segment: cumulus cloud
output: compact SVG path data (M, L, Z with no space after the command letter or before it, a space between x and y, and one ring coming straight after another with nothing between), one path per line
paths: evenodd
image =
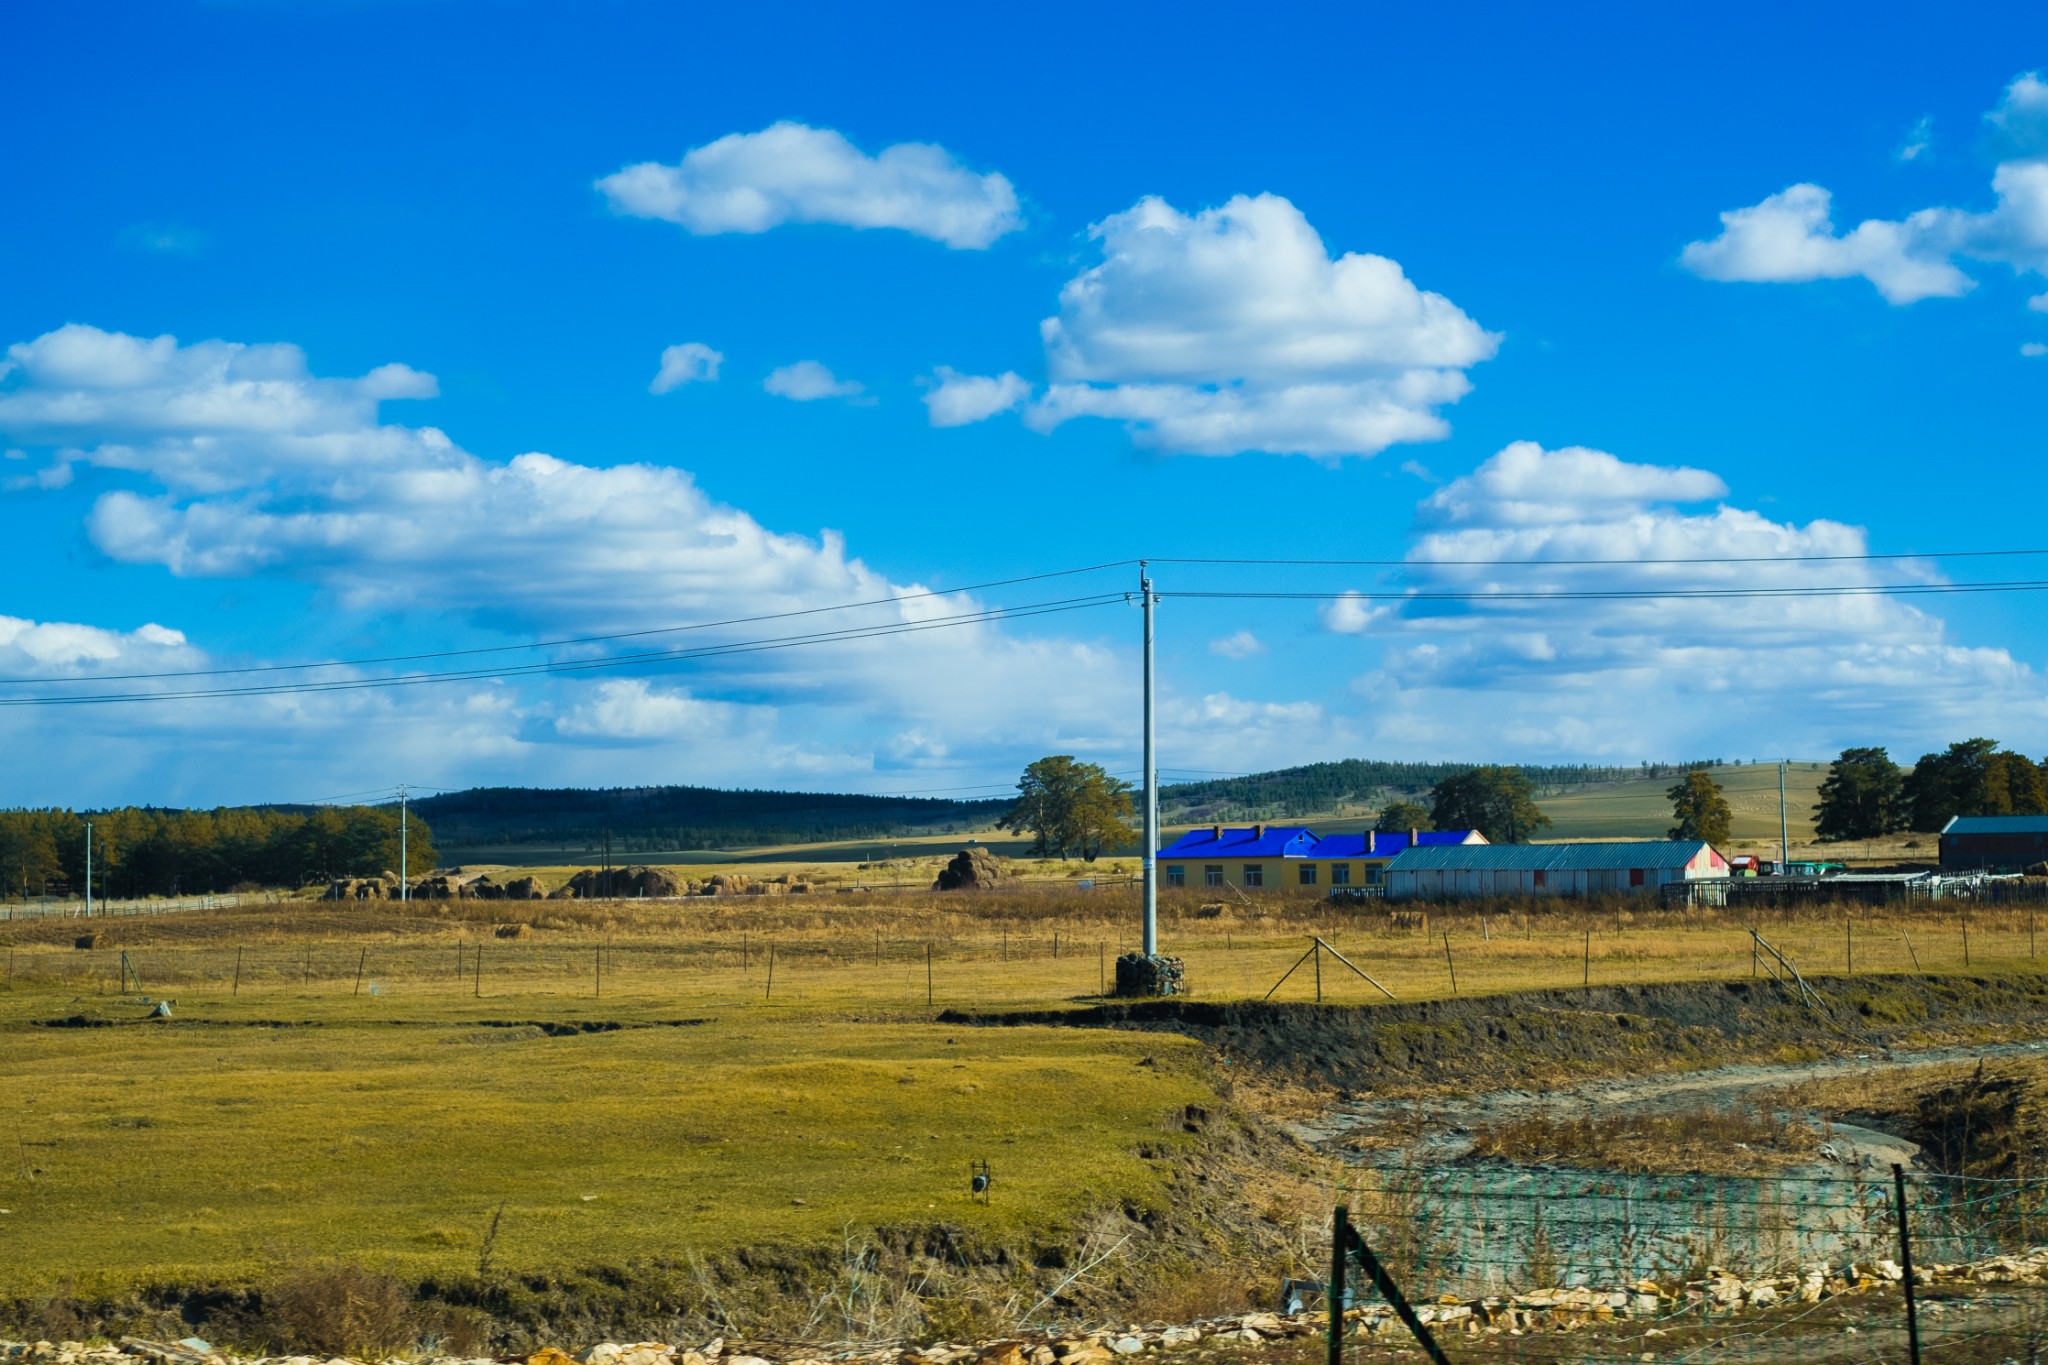
M1249 629L1240 629L1230 634L1210 641L1207 647L1211 653L1230 659L1242 659L1266 652L1265 644Z
M854 397L864 393L863 385L855 381L838 379L828 367L815 360L802 360L774 369L764 381L763 387L769 393L801 402Z
M1719 478L1703 470L1638 464L1579 448L1552 451L1520 442L1423 502L1401 585L1414 597L1372 634L1389 642L1375 667L1356 681L1376 735L1388 749L1628 756L1690 752L1829 752L1851 743L1937 744L1960 733L1992 732L2037 746L2048 739L2048 691L2040 677L2005 651L1952 644L1942 621L1907 599L1874 595L1688 600L1682 596L1602 597L1617 592L1840 587L1939 582L1932 566L1912 562L1802 561L1794 556L1857 556L1869 551L1863 530L1834 521L1780 522L1731 504ZM1495 601L1457 602L1431 598L1442 593L1516 594ZM1608 489L1569 508L1564 492L1592 493Z
M930 425L934 427L954 427L979 422L1019 406L1029 395L1030 385L1012 371L994 377L963 374L945 366L936 369L937 384L924 395L923 400L928 409Z
M1347 592L1323 604L1318 610L1323 629L1335 634L1365 634L1375 623L1392 615L1395 609L1390 606L1372 604L1370 600L1356 592Z
M672 222L694 234L759 233L787 223L826 223L858 228L895 228L960 249L982 249L1022 224L1016 192L1004 175L974 173L939 145L901 142L868 156L839 132L785 120L756 133L732 134L687 152L678 164L646 162L629 166L596 182L615 213Z
M689 342L665 348L661 355L659 370L649 387L651 394L664 394L684 385L695 382L715 381L725 357L722 353L701 342Z
M247 709L198 702L158 715L156 736L191 729L189 752L215 756L261 744L245 762L218 761L209 799L262 797L249 774L317 769L325 743L331 771L318 788L376 785L332 753L403 736L411 780L531 780L539 763L554 781L614 784L624 781L862 783L896 762L897 736L928 734L920 767L950 749L956 767L1071 750L1113 753L1127 747L1137 684L1125 657L1092 637L1021 634L995 619L927 629L989 606L976 597L892 581L849 554L841 536L784 534L707 495L686 471L644 462L597 467L534 451L499 461L466 452L441 432L383 421L382 395L423 393L431 381L395 365L351 381L309 375L297 349L139 339L80 327L12 347L0 393L0 437L21 437L24 461L54 460L57 441L72 465L113 470L87 517L91 542L109 558L197 578L284 578L312 584L328 609L456 619L506 640L649 631L624 649L645 652L764 639L800 631L877 627L897 635L637 666L630 672L417 689L266 701L301 727L277 742L246 727ZM26 716L51 730L49 714L21 712L0 729L0 744L22 735ZM822 609L800 621L724 625L732 618ZM557 662L598 662L602 647L549 650ZM828 745L773 736L835 735Z
M1869 219L1844 234L1834 226L1830 192L1815 184L1796 184L1751 206L1721 213L1721 234L1686 246L1680 261L1695 274L1718 281L1778 283L1861 277L1870 281L1890 304L1903 305L1934 297L1957 297L1972 290L1976 282L1957 265L1958 259L1998 263L2022 273L2048 274L2048 87L2030 72L2013 81L1987 121L2004 156L1992 175L1993 208L1981 211L1950 207L1926 207L1897 220Z
M1174 452L1217 455L1256 450L1331 456L1373 453L1393 443L1441 438L1448 429L1438 410L1470 390L1465 370L1493 355L1499 341L1444 296L1416 288L1396 262L1378 255L1347 253L1334 259L1299 209L1279 195L1241 196L1191 216L1152 196L1091 228L1103 259L1066 283L1057 315L1040 324L1053 382L1028 418L1041 431L1083 416L1123 421L1140 444Z

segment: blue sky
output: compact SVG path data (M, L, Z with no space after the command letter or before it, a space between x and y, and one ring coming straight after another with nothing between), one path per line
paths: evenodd
M0 72L28 120L0 152L0 528L0 667L10 696L110 691L109 675L352 659L690 625L888 597L833 624L905 622L1129 587L1131 570L929 598L906 595L1140 556L1407 561L1401 569L1158 566L1162 590L1420 591L1826 585L2045 577L2039 558L1814 564L1775 556L2037 548L2048 314L2048 19L2031 7L1974 6L1966 22L1865 5L1659 13L1639 7L1039 7L1024 15L925 7L388 4L17 5ZM1161 606L1162 762L1170 776L1352 756L1594 761L1824 754L1854 742L1918 751L1972 733L2048 750L2040 596L1514 603L1169 599ZM292 696L0 709L0 802L305 800L386 785L701 783L917 791L997 785L1049 750L1135 769L1135 612L1108 607L694 663ZM1744 566L1565 566L1557 559L1750 556ZM690 635L755 639L813 619ZM1458 558L1539 560L1510 570L1445 565ZM596 657L597 645L484 659ZM382 664L293 676L369 678Z

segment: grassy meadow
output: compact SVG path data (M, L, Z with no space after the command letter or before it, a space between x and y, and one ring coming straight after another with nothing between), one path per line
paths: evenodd
M827 1246L860 1229L946 1223L1005 1246L1061 1235L1103 1209L1160 1207L1164 1157L1185 1148L1184 1107L1219 1105L1227 1086L1198 1045L1177 1035L1058 1027L986 1029L940 1022L942 1012L1085 1007L1137 929L1134 891L1041 885L991 893L701 897L679 902L289 903L156 916L0 923L8 963L0 997L0 1236L12 1289L246 1282L311 1258L344 1256L414 1279L476 1272L494 1210L504 1207L493 1264L528 1274L769 1244ZM1321 934L1402 1001L1600 983L1750 977L1754 969L1745 927L1721 912L1546 904L1401 917L1282 892L1219 908L1191 893L1165 896L1162 936L1200 999L1260 1000ZM1763 929L1808 972L1865 971L2035 970L2033 924L2025 911L1891 914L1775 913ZM1361 1005L1385 997L1325 958L1322 998ZM998 1179L986 1206L968 1197L969 1162L987 1159ZM1274 998L1313 1000L1319 983L1304 965ZM103 947L73 946L86 927L106 934ZM151 1021L148 1002L167 998L173 1017Z

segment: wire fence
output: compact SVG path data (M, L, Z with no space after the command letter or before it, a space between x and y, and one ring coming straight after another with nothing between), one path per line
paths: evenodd
M1350 1217L1450 1359L1492 1356L1539 1360L1907 1360L1911 1351L1898 1188L1904 1188L1920 1352L1934 1360L2039 1360L2048 1339L2048 1181L1914 1174L1896 1186L1891 1168L1747 1177L1644 1175L1551 1168L1379 1166L1362 1169ZM1376 1360L1384 1349L1416 1346L1398 1317L1366 1291L1347 1328L1347 1358Z

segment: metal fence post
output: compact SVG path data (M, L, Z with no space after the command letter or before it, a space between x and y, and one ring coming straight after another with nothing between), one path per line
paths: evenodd
M1341 1202L1336 1204L1333 1216L1333 1232L1330 1277L1326 1298L1328 1318L1327 1365L1343 1365L1343 1348L1346 1257L1347 1253L1348 1207Z
M1922 1365L1914 1289L1914 1275L1910 1245L1909 1218L1906 1196L1906 1187L1902 1165L1894 1162L1893 1167L1897 1218L1903 1276L1902 1285L1905 1303L1911 1365Z

